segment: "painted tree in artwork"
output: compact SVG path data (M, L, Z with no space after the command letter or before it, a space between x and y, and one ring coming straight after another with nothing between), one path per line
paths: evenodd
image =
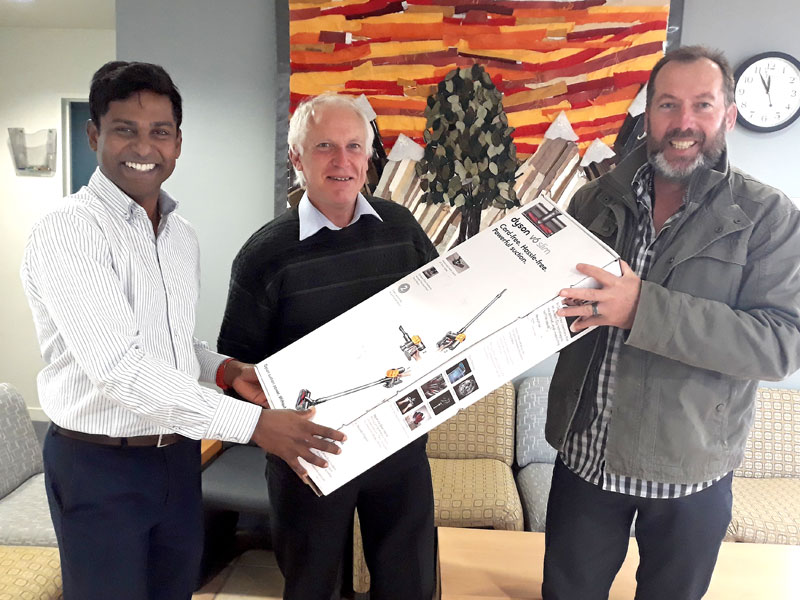
M451 206L460 207L462 214L458 243L479 232L481 211L491 205L506 208L519 205L514 188L515 173L517 168L516 148L510 134L515 130L510 127L502 105L502 95L483 68L476 64L470 67L452 70L438 85L436 92L428 97L424 115L427 119L424 137L426 144L423 158L416 167L426 203L449 202Z

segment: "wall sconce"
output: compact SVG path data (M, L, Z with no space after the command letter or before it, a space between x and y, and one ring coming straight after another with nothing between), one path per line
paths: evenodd
M9 136L17 175L34 176L53 176L56 168L56 129L44 129L27 135L23 128L8 128Z

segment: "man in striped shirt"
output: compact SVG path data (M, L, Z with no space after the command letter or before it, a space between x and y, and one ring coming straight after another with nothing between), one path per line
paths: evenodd
M758 379L782 379L800 367L800 211L782 194L728 165L725 139L736 120L731 69L723 55L701 47L686 47L669 53L654 67L648 85L646 116L647 143L622 161L615 170L581 189L569 208L576 218L617 250L623 259L621 278L586 264L577 269L600 282L599 290L561 290L566 305L558 314L575 319L573 331L600 326L561 353L550 391L546 432L548 441L559 450L548 504L543 592L545 600L604 600L625 556L633 519L640 553L636 597L651 600L699 600L706 592L731 514L731 473L741 460L752 417Z
M100 164L88 184L34 226L26 248L21 273L33 315L45 365L38 378L40 404L53 422L44 444L45 486L59 546L65 600L188 600L197 582L202 546L199 439L204 438L256 443L291 462L301 457L323 467L325 463L311 448L338 453L337 446L318 437L342 440L342 434L310 422L311 412L264 410L265 400L252 366L216 353L193 337L199 282L198 244L193 228L174 212L177 204L160 186L171 174L181 150L181 97L167 73L157 65L116 61L102 66L93 77L90 94L89 142ZM242 402L199 384L198 379L232 389L251 402Z

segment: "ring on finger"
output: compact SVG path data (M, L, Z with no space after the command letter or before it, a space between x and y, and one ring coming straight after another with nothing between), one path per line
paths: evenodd
M592 312L592 316L595 317L599 316L599 314L597 304L598 303L594 302L592 304L591 302Z

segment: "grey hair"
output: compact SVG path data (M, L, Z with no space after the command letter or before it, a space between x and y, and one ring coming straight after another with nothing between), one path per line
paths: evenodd
M372 152L372 146L374 138L374 133L368 118L363 112L353 97L345 95L340 95L333 92L326 92L319 95L305 99L296 108L290 120L288 132L288 145L290 150L302 157L303 151L303 144L308 132L315 122L318 114L327 107L333 107L350 109L363 120L366 136L365 152L369 157ZM295 180L301 186L305 185L305 178L303 173L294 169Z
M722 89L726 107L730 106L734 101L735 86L733 70L724 54L718 50L699 45L683 46L668 52L654 65L649 78L646 95L646 106L650 108L655 91L655 81L658 74L663 67L670 62L693 63L702 59L708 59L719 67L722 77Z

